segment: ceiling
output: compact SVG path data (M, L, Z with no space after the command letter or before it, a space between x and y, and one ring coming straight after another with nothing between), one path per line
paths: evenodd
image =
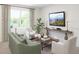
M32 8L41 8L49 5L51 4L24 4L26 5L22 4L10 4L13 6L23 7Z

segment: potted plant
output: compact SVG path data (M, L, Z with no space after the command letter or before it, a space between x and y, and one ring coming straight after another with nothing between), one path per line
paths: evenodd
M42 31L44 27L44 23L40 21L43 19L39 18L37 20L37 24L35 25L35 29L38 34L41 34L41 30Z

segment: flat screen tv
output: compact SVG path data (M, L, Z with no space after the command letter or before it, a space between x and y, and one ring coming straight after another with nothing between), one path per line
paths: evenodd
M52 26L65 26L65 12L64 11L62 12L58 12L50 13L49 16L49 25Z

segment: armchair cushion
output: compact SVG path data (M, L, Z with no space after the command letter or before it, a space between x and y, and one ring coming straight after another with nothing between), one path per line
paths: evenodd
M17 36L19 35L15 33L11 33L22 43L28 44L27 43L26 39L23 39L20 34L20 36Z

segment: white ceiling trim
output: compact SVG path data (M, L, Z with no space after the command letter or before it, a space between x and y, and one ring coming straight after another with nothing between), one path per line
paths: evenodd
M20 4L10 4L8 5L20 7L31 8L40 8L45 7L51 4L24 4L26 5Z

